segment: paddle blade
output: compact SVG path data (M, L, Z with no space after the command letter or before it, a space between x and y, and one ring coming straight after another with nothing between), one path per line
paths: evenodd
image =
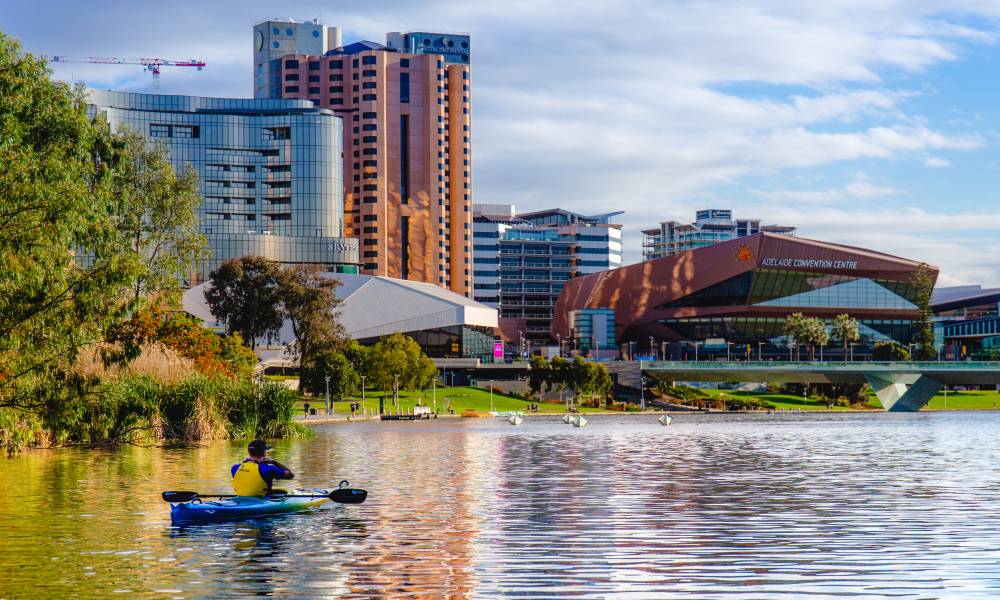
M339 489L332 490L328 496L334 502L345 504L361 504L367 499L367 491L362 489L348 488L339 488Z
M198 498L199 496L197 492L189 491L166 491L162 493L162 499L167 502L176 503L189 502Z

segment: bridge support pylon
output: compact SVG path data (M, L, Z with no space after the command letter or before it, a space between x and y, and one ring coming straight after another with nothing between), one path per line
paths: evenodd
M917 412L944 387L943 383L925 375L887 375L866 373L865 378L876 394L885 409L890 412Z

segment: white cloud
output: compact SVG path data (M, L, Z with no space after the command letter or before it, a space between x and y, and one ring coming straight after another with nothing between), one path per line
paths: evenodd
M928 157L924 159L924 165L928 167L935 168L946 168L951 166L951 162L947 159L938 157Z
M731 189L750 176L775 179L774 188L747 192L763 208L807 205L827 212L780 212L767 220L801 226L816 237L835 241L856 240L854 231L870 231L868 224L902 209L908 218L891 221L895 231L914 226L913 236L891 248L915 252L912 256L945 265L957 246L944 245L920 224L945 216L957 234L981 221L982 215L906 214L909 191L885 177L854 177L839 185L796 178L839 163L852 163L875 175L882 164L920 157L928 168L948 166L935 152L976 150L996 137L971 127L978 119L964 113L939 123L914 113L913 98L934 92L933 68L962 59L970 47L996 43L1000 4L978 0L839 0L835 2L699 2L651 0L595 0L570 4L548 0L482 0L467 3L390 0L335 7L322 0L301 0L291 16L344 26L346 40L383 40L385 31L424 28L466 31L472 34L475 198L481 202L513 202L528 210L557 205L583 212L625 209L627 257L639 257L639 229L667 218L688 218L703 204L757 210L743 198L719 197L719 188ZM273 15L274 3L257 0L237 4L172 1L169 19L149 19L145 6L39 2L6 3L0 28L21 38L31 51L80 55L157 55L169 58L203 57L210 63L204 72L163 71L164 92L246 96L251 92L250 30L254 21ZM148 76L129 67L72 67L77 77L98 78L107 86L148 86ZM888 206L886 215L852 208L864 202ZM868 235L871 246L897 238Z

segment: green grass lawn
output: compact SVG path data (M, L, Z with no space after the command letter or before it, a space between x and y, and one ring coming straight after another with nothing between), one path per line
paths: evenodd
M488 389L473 387L445 387L436 389L436 397L438 412L444 415L449 405L457 415L468 409L484 412L490 412L490 393ZM418 401L421 405L434 406L432 390L423 391L400 391L399 396L399 405L402 412L409 412ZM526 412L530 402L498 392L493 392L493 409L498 412L509 411L519 411ZM380 398L385 395L385 412L395 412L392 402L392 392L370 392L366 392L365 405L369 411L378 410ZM562 414L565 410L565 405L556 403L534 402L538 407L538 414ZM335 403L335 412L342 413L350 412L349 402L361 402L359 396L350 401ZM309 400L310 406L320 412L323 407L323 398L320 396ZM579 409L584 412L606 412L602 409L588 408ZM298 414L302 414L304 401L299 401L296 406Z
M992 391L948 391L946 404L944 392L939 393L926 405L924 409L941 410L990 410L1000 408L1000 393ZM796 395L768 393L744 392L706 389L702 390L711 396L716 396L723 393L735 397L755 397L770 403L777 409L827 410L825 404L811 401ZM869 408L882 409L881 404L873 392L868 403ZM848 410L844 407L834 407L833 410Z

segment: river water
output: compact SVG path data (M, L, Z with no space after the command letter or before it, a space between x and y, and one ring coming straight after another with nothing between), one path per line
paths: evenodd
M997 597L1000 593L1000 413L928 413L918 414L689 415L663 428L651 417L593 417L586 428L573 428L554 418L530 417L517 428L500 419L455 419L408 423L364 423L324 426L314 439L277 442L272 454L297 471L300 486L327 486L345 478L371 493L363 506L329 506L309 513L230 523L172 527L161 490L227 491L227 468L243 456L242 444L222 442L182 449L132 448L114 451L62 450L36 451L0 463L0 598L125 597L206 598L270 595L278 597L694 597Z

